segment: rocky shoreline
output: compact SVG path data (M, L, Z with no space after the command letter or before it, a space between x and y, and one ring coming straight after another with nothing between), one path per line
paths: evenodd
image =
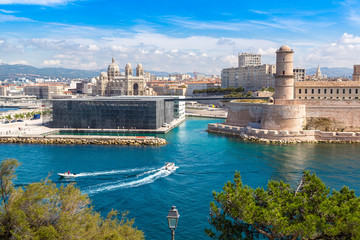
M160 138L138 137L131 138L127 137L127 138L118 137L114 138L91 138L61 137L0 137L0 143L11 143L42 144L74 144L85 145L89 144L98 145L121 145L144 146L156 146L167 145L167 140Z

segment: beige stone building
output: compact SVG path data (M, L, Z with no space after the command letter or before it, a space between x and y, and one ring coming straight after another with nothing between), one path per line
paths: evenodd
M295 99L340 99L344 100L359 99L360 95L360 81L306 81L302 82L295 82Z
M63 86L57 85L43 84L40 84L36 85L28 85L23 87L25 95L32 96L36 96L37 99L52 99L52 96L58 95L61 89L63 89Z
M155 95L152 89L147 87L142 64L139 63L136 68L136 72L134 77L132 67L130 63L127 63L125 69L125 75L121 75L119 67L115 62L115 58L112 58L112 62L109 66L107 72L101 72L96 85L96 91L97 95L106 96L121 96L119 95L135 96L139 95L140 96Z
M0 96L7 96L8 87L6 86L0 86Z

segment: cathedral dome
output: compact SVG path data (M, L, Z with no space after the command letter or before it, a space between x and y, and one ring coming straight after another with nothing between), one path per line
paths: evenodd
M119 71L119 66L115 63L115 59L113 56L112 61L112 62L108 67L108 72L118 73L120 70Z
M127 63L126 65L126 69L131 69L132 67L130 63Z
M107 78L108 76L106 72L101 72L100 75L101 78Z
M138 69L143 68L142 64L140 62L137 66L137 68L140 68Z

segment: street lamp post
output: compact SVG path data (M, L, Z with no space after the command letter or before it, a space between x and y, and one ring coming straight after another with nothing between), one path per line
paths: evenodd
M175 206L172 206L172 209L170 209L168 215L167 214L168 225L171 231L171 239L174 240L175 238L175 230L177 226L178 220L180 216L178 212L178 211Z

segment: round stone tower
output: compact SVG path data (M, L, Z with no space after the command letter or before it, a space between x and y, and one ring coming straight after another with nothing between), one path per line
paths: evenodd
M274 98L284 100L290 100L294 99L294 84L293 61L293 55L294 51L288 46L281 46L276 53L277 54L276 59L276 64L275 87L275 93Z

